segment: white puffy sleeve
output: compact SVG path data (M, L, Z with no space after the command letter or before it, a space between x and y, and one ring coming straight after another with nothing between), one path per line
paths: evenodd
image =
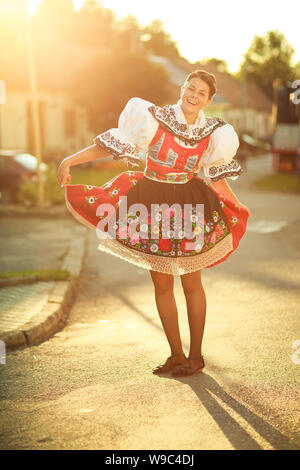
M239 141L238 136L234 129L230 124L226 123L226 124L216 129L211 135L209 144L207 148L204 152L201 159L205 177L212 181L217 181L223 178L228 177L234 180L242 173L242 169L238 161L234 159L239 145Z
M158 123L148 110L152 103L139 98L132 98L127 103L119 118L118 128L113 128L100 134L93 139L94 143L104 148L104 150L113 155L114 160L124 159L129 167L135 167L139 165L139 153L147 149L158 128Z

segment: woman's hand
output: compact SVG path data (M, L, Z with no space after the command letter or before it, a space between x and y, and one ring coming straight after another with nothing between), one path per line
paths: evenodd
M57 175L58 181L61 186L62 187L67 184L68 184L71 178L70 173L69 165L66 160L63 160L59 166L57 171Z

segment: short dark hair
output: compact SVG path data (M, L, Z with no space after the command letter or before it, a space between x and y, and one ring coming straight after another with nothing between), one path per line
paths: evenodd
M189 81L193 78L199 78L208 84L210 90L209 97L209 98L213 97L216 93L217 92L216 83L216 79L215 75L204 70L198 70L191 72L187 77L183 85L183 89L186 86Z

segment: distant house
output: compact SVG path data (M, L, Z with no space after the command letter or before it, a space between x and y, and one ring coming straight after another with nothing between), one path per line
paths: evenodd
M40 128L41 126L42 155L44 160L54 159L58 160L92 144L93 135L89 127L87 108L74 103L73 84L74 73L96 57L109 51L60 42L56 44L45 37L36 44L36 65ZM0 79L5 83L6 93L6 104L0 104L0 148L24 150L34 154L33 135L32 108L30 92L27 53L25 41L21 41L11 51L9 47L2 48L0 59ZM219 116L234 126L239 133L246 132L257 138L267 139L271 133L271 102L254 84L247 83L243 101L243 89L238 81L230 75L221 72L213 65L202 67L216 75L218 91L212 103L206 110L207 115ZM188 73L200 67L192 64L183 59L171 59L149 55L151 60L162 65L167 71L169 75L171 93L174 97L173 102L178 100L180 89Z
M76 45L76 50L72 51L72 47L62 45L58 47L48 42L48 44L39 44L36 51L36 67L38 94L39 120L41 131L42 154L44 159L59 159L92 144L92 136L89 130L87 112L85 108L74 103L72 92L72 74L78 65L79 49ZM0 106L0 148L25 150L34 154L32 111L32 105L30 93L27 54L26 48L22 45L10 55L9 48L2 48L0 60L0 79L5 83L6 91L6 103ZM80 55L80 65L83 60L87 61L90 55L90 51L83 50ZM68 57L68 63L66 67L66 63L65 57Z
M183 59L172 59L154 56L150 56L151 60L162 65L168 73L170 81L173 87L174 97L174 101L178 99L180 88L184 82L187 75L191 72L200 68L212 73L216 76L217 86L218 90L211 104L206 108L205 113L208 116L217 116L232 124L240 135L244 133L249 134L255 138L269 140L272 134L272 104L269 98L253 83L241 83L228 73L222 72L214 65L210 64L206 65L193 65Z

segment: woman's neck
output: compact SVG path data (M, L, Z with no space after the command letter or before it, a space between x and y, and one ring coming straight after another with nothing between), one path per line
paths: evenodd
M197 116L193 115L186 115L185 113L185 118L188 125L191 125L195 124L196 120L197 120Z
M185 118L187 125L191 125L195 124L196 120L197 120L198 114L197 115L188 113L185 113L182 108L181 106L181 109Z

